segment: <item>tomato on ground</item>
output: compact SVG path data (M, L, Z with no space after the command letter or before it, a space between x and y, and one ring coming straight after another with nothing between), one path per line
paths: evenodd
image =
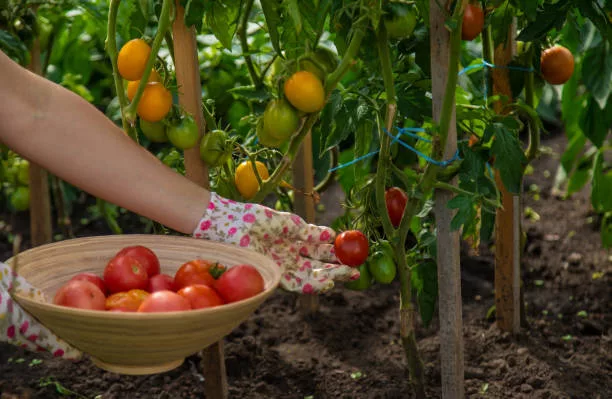
M54 296L53 303L57 305L92 310L105 310L105 298L104 294L97 285L89 281L83 280L72 280L63 285Z
M387 189L385 193L385 197L386 207L393 226L397 228L399 226L403 216L405 208L408 198L404 191L397 187L392 187Z
M176 291L174 279L173 277L167 274L158 274L150 278L147 287L147 291L151 293L164 290Z
M325 91L322 82L317 76L310 72L306 71L298 71L285 81L284 88L284 93L289 102L297 109L306 113L310 113L320 111L325 106Z
M255 296L264 290L264 280L260 273L254 266L246 264L232 266L224 271L214 284L215 289L227 304Z
M560 45L556 45L543 51L541 55L540 67L543 78L549 83L555 85L563 84L570 79L574 71L574 58L571 52L566 48Z
M470 41L477 37L482 32L484 25L484 13L482 8L478 5L472 4L468 4L464 12L462 24L462 40Z
M107 265L104 270L103 277L106 286L110 293L114 293L136 289L146 290L149 278L145 267L134 257L127 255L116 255Z
M350 230L340 233L336 238L334 244L335 255L341 263L352 267L356 267L363 264L366 260L368 256L369 248L368 240L362 232L357 230Z
M120 49L117 60L117 65L120 75L125 79L131 81L139 80L142 76L144 72L148 58L151 52L151 48L143 39L137 38L139 39L133 39L124 44L124 46Z
M203 284L212 287L214 286L215 279L211 273L211 268L215 267L222 270L225 266L206 260L200 259L196 259L185 263L178 269L174 277L174 286L177 291L185 287L196 284Z
M149 292L143 290L135 289L125 292L121 292L115 293L106 298L105 304L106 310L122 309L120 310L127 311L136 312L140 306L144 301L150 294Z
M86 272L82 272L72 277L70 281L79 280L88 281L93 283L106 295L108 291L103 279L94 273Z
M162 312L181 311L190 310L191 308L190 302L182 296L172 291L158 291L151 294L142 302L138 309L138 312Z
M151 249L141 245L135 245L122 248L117 254L118 256L125 255L131 256L138 261L141 265L145 267L147 274L149 278L156 275L160 273L160 263L158 258L154 252Z
M235 184L238 190L243 197L248 200L254 197L259 190L259 183L254 169L250 160L245 160L237 166L235 173ZM255 163L259 175L263 181L269 178L269 173L267 167L261 161L256 161Z
M183 288L177 292L180 295L189 300L192 309L199 309L219 306L223 304L223 300L213 288L203 284L195 284Z

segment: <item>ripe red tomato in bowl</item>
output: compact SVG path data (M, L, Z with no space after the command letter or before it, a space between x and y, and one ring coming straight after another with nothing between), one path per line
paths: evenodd
M151 293L159 291L167 290L172 291L176 291L175 287L174 278L171 276L163 273L154 276L150 278L148 284L147 291Z
M103 278L107 288L112 293L127 291L134 289L146 290L149 280L145 267L136 259L128 255L116 255L107 265L104 270Z
M182 288L178 292L178 294L190 301L192 309L199 309L219 306L223 304L223 300L214 289L206 285L201 284L197 284Z
M78 280L87 281L94 283L103 293L105 296L108 292L108 291L103 279L97 275L93 273L87 272L82 272L72 277L70 281Z
M185 263L178 269L174 277L175 289L179 290L185 287L196 284L204 284L213 287L215 279L211 273L211 269L215 266L218 268L224 268L223 266L207 260L200 259L196 259Z
M188 299L174 292L165 290L167 291L160 291L150 294L142 303L138 308L138 312L160 312L183 311L191 309L191 305Z
M158 258L154 252L150 249L144 246L139 245L125 247L119 251L116 256L128 255L134 258L144 266L146 270L149 277L152 277L160 273L160 263Z
M56 293L53 300L53 304L69 307L92 310L105 310L105 298L104 294L97 285L89 281L83 280L72 280L63 285Z
M223 273L214 283L214 287L224 301L228 303L239 301L256 295L264 290L264 279L256 268L250 265L244 264L234 266L227 269Z
M359 266L365 262L368 256L369 248L368 238L359 230L348 230L337 235L334 244L334 248L336 256L341 263L353 267Z

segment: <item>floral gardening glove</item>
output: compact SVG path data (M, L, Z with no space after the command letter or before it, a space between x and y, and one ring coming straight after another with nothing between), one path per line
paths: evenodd
M82 356L81 352L62 340L40 323L23 309L14 301L9 293L13 282L13 272L9 266L0 261L0 340L33 351L50 351L54 356L70 360L79 360ZM17 275L15 282L17 291L32 298L47 302L42 292L34 288L21 277Z
M311 294L323 293L334 287L334 281L347 281L359 278L359 270L338 263L333 250L334 231L327 227L321 227L306 223L303 219L292 213L275 211L262 205L238 202L224 198L211 191L211 199L207 210L193 233L193 237L234 244L252 249L272 258L285 272L281 280L281 287L289 291Z

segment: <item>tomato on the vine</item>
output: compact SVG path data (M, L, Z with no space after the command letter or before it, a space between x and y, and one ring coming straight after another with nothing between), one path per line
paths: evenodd
M394 280L397 271L396 266L394 262L392 257L390 257L385 253L381 251L376 251L368 260L368 264L369 270L375 280L381 283L386 284L390 283Z
M19 186L15 190L10 197L10 203L14 210L18 211L25 211L29 209L30 203L30 191L29 187Z
M140 80L144 72L148 58L151 52L151 48L147 42L139 38L137 39L133 39L124 44L124 46L120 49L117 60L117 65L120 75L125 79L131 81Z
M484 12L482 8L478 5L474 4L467 4L464 12L462 24L462 33L461 37L463 41L464 40L470 41L477 37L482 32L484 25Z
M176 147L183 150L189 149L194 147L198 144L199 134L199 130L194 118L188 115L180 119L178 123L171 125L167 130L167 135L170 142Z
M560 45L556 45L543 51L541 55L541 72L544 79L549 83L555 85L562 84L568 81L572 76L574 69L574 58L571 52L566 48Z
M322 82L317 76L310 72L306 71L298 71L286 80L284 86L284 93L289 102L297 109L306 113L311 113L319 111L325 106L325 91Z
M369 249L369 245L367 237L360 230L349 230L341 233L336 237L334 244L335 255L341 263L352 267L356 267L363 264L367 260Z
M289 102L283 99L274 99L269 102L264 112L263 119L263 128L266 133L276 139L284 141L288 139L297 129L299 125L299 118L296 111Z
M317 47L314 51L301 59L299 63L300 69L311 72L318 77L321 81L325 81L326 77L336 69L338 65L337 55L330 50L324 47Z
M134 81L128 81L127 88L127 96L130 101L132 101L135 96L136 93L139 85L140 84L140 80L136 80ZM149 77L148 82L161 82L161 78L158 72L154 69L152 69L150 74Z
M149 82L146 86L138 103L137 112L141 119L143 119L149 122L157 122L163 119L169 112L172 106L173 100L171 92L165 88L163 84L158 82Z
M265 146L275 148L279 148L283 144L284 140L277 139L270 134L268 130L264 129L264 121L263 117L259 119L256 128L256 134L258 138L259 143Z
M158 122L150 122L140 119L139 122L140 127L145 137L152 142L157 143L164 143L168 141L167 130L166 125L162 121Z
M385 193L385 199L387 211L389 215L392 225L397 228L399 226L403 216L405 208L408 198L405 192L401 189L397 187L392 187L387 189Z
M411 36L416 26L417 21L416 10L414 6L408 4L395 2L391 2L388 6L388 10L385 16L384 21L388 34L389 38L394 39L403 39Z
M227 147L228 136L226 132L222 130L217 129L209 132L204 135L200 143L200 157L205 164L211 167L218 167L224 164L228 160L231 153Z
M24 159L22 159L15 165L17 169L17 181L21 184L25 185L29 185L29 167L30 165L28 161Z
M344 284L346 288L351 290L362 291L367 289L371 286L372 282L372 277L368 268L367 264L363 264L358 267L360 274L359 279L349 281Z
M235 174L235 184L238 190L243 197L248 200L254 197L259 190L259 183L254 169L250 160L245 160L237 166ZM269 173L266 165L259 161L256 161L255 164L259 175L263 181L269 178Z

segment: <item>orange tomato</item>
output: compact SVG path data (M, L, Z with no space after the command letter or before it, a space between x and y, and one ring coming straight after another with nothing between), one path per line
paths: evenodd
M140 118L148 122L157 122L163 119L171 109L173 100L170 91L164 87L160 82L150 82L146 86L137 107L137 112Z
M571 52L567 48L557 45L543 51L541 55L541 72L544 79L549 83L555 85L562 84L568 81L572 76L574 69L574 58Z
M180 295L190 301L192 309L197 309L208 308L222 305L224 304L223 300L215 290L208 285L200 284L195 284L183 288L177 292Z
M150 294L143 290L138 289L134 289L126 292L119 292L111 295L106 299L105 306L107 310L114 310L131 311L136 312L140 306L144 301Z
M484 26L484 14L483 10L480 6L473 4L468 4L464 12L462 26L462 40L470 41L477 37L481 33Z
M126 43L119 52L117 60L117 65L120 75L125 79L131 81L140 80L144 72L148 58L151 52L151 47L142 39L132 39Z
M253 198L259 190L259 183L256 175L250 160L246 160L237 166L235 174L235 185L242 196L247 200ZM256 167L259 175L263 181L269 178L269 173L267 167L261 161L256 161Z
M127 96L130 101L132 101L135 95L137 90L140 83L140 80L137 80L133 81L129 81L127 85ZM153 69L150 74L149 77L148 82L160 82L161 80L159 73L155 70Z
M223 266L207 260L200 259L196 259L185 263L178 269L174 277L174 287L177 291L185 287L196 284L201 284L213 287L215 279L210 272L211 268L216 265L219 267L223 268Z
M322 82L317 76L310 72L303 70L295 73L284 83L284 93L289 102L296 108L302 112L309 113L320 111L325 106L325 91Z

